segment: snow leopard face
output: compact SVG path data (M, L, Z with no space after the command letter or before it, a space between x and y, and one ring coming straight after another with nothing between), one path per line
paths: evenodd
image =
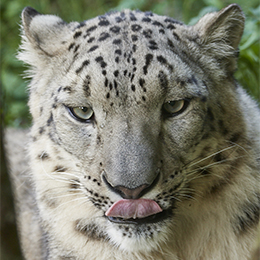
M29 103L33 119L31 153L31 162L39 209L50 238L58 234L80 245L93 241L112 244L127 252L148 252L156 249L185 230L185 223L190 223L193 216L199 217L200 208L209 197L216 197L230 184L235 173L248 155L239 146L247 147L247 141L244 135L245 125L240 119L241 113L235 93L236 87L232 77L235 68L236 50L242 33L243 17L239 7L233 4L220 12L207 15L194 26L187 26L173 19L148 12L130 11L114 12L81 23L73 22L68 24L56 16L40 14L28 7L23 13L24 40L19 58L31 65L32 78ZM247 219L245 215L242 221L234 220L233 226L237 233Z

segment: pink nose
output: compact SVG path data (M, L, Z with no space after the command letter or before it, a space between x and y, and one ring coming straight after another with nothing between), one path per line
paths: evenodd
M150 186L146 184L142 185L136 188L132 189L127 188L123 186L117 186L113 188L118 191L124 199L137 199L139 198L141 193L142 193L142 191L148 187Z

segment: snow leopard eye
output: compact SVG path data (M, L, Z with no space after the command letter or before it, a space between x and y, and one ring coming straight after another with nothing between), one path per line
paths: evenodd
M89 120L93 117L94 113L92 109L93 108L87 107L83 107L84 106L80 107L72 107L68 108L71 115L76 119L82 122L85 122Z
M173 101L169 101L165 103L164 102L163 108L163 112L168 116L175 116L183 112L187 107L189 103L189 101L184 99L184 100Z

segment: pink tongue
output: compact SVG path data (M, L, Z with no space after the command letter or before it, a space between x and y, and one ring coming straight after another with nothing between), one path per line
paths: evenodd
M140 218L144 218L157 213L162 212L162 210L160 206L154 201L149 199L139 199L133 200L127 199L123 199L116 202L107 210L105 214L106 216L115 217L119 217L124 219L128 219L133 218L133 219Z

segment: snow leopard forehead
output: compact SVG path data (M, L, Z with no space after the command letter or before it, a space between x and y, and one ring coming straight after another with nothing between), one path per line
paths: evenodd
M87 97L89 100L93 94L95 99L99 98L101 102L107 101L111 106L120 99L119 105L128 99L130 103L134 101L138 104L144 104L148 98L153 102L152 97L167 99L165 93L174 100L190 96L198 96L205 88L205 81L208 77L218 82L225 74L221 66L209 55L205 55L208 50L198 49L202 41L201 32L169 17L156 15L150 12L145 12L125 10L121 12L112 12L80 23L74 22L68 24L58 17L50 15L42 15L33 10L27 9L27 16L24 20L24 30L27 37L24 42L23 48L29 50L28 39L36 48L36 52L22 52L19 57L37 69L32 73L38 74L40 79L43 72L57 81L56 90L60 88L71 95L74 90L78 93L77 98ZM218 51L219 56L229 53L227 48ZM37 84L38 90L40 85L46 86L46 83ZM214 76L210 73L214 70ZM100 94L101 90L103 94L101 98Z

